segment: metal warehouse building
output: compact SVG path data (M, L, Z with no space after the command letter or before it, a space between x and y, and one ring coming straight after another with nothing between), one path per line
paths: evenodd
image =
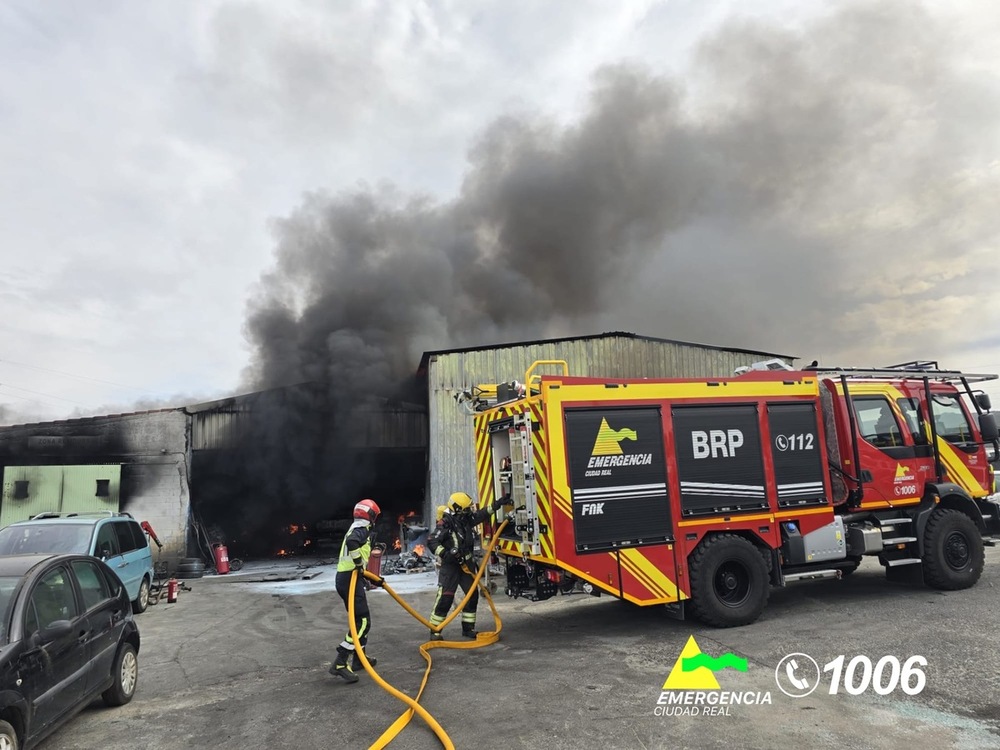
M232 547L231 553L251 557L310 551L331 555L330 535L316 532L333 529L360 496L374 497L384 509L380 537L390 543L403 535L401 517L432 518L433 508L458 489L475 494L472 417L456 403L456 395L479 384L520 381L535 360L565 360L572 375L613 378L727 377L737 368L765 359L793 360L787 355L743 349L730 349L616 332L592 336L529 341L424 353L405 399L369 398L340 401L332 384L303 384L177 408L0 428L0 466L3 470L0 525L44 511L124 510L151 523L165 544L164 559L203 552L209 540L196 528L195 519Z
M725 348L643 336L625 332L613 332L590 336L519 342L489 346L425 352L420 363L418 374L427 379L429 438L429 470L427 514L453 492L460 490L476 496L472 418L456 405L456 395L477 384L521 381L533 362L541 360L565 360L571 375L614 378L717 377L731 376L738 367L768 359L781 359L791 364L794 358L788 355L741 349Z

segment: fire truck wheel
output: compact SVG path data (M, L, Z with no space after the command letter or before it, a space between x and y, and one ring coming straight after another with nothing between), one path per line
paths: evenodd
M861 558L847 558L851 565L841 567L840 569L842 577L847 577L857 570L860 566L862 561Z
M984 564L984 546L977 526L967 515L955 509L937 508L929 518L924 535L923 569L925 580L931 587L946 590L955 590L969 588L979 580Z
M731 627L749 624L758 618L766 605L769 595L769 583L767 565L758 548L746 539L732 534L722 534L705 538L691 555L689 562L691 593L690 607L695 616L704 623L717 627Z

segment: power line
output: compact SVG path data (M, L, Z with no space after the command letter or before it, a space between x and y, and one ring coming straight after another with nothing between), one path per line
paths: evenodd
M46 372L76 379L105 384L137 391L141 393L145 393L145 389L105 380L65 372L18 362L6 359L0 359L0 363L8 364L26 368L38 371Z
M69 399L24 388L6 383L0 383L0 387L13 388L17 390L22 391L36 395L67 402L82 406L86 406L86 404ZM13 396L17 394L9 394Z

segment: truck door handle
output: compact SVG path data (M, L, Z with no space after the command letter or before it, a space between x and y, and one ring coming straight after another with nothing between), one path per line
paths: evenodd
M120 569L126 567L127 565L126 561L121 563L116 566Z

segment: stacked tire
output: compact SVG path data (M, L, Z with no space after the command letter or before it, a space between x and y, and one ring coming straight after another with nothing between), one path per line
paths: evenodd
M205 563L199 558L182 558L178 564L175 574L175 577L179 579L194 579L203 577L205 572Z

